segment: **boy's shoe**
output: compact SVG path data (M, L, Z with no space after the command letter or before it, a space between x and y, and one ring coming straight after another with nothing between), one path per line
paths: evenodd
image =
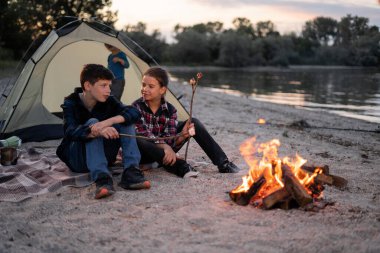
M100 173L96 181L96 186L95 199L99 199L107 197L112 195L115 191L113 185L113 181L111 177L111 176L105 173Z
M121 180L119 184L119 186L125 189L134 190L145 189L149 189L151 185L149 181L145 179L145 178L142 172L138 167L132 166L131 167L124 169Z
M227 160L223 163L223 164L218 166L219 172L222 173L236 173L240 171L240 169L233 163Z

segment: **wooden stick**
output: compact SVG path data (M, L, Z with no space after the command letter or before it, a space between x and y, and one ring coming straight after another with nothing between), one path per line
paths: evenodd
M191 100L190 109L190 116L188 120L190 125L192 118L192 109L194 96L195 92L195 88L193 88L192 96ZM187 161L187 157L189 145L191 140L191 138L190 136L186 144L185 155L185 161Z
M192 120L192 116L193 106L194 97L197 86L199 79L198 80L198 76L197 74L197 79L193 85L192 83L192 94L190 106L189 120L188 118L189 124L190 124ZM187 161L187 157L189 145L190 143L191 137L190 137L187 142L185 152L185 161ZM191 84L191 81L190 82Z
M124 137L134 138L139 139L143 139L151 141L164 140L174 139L178 138L183 135L180 133L174 136L162 137L158 137L152 138L144 136L135 135L125 134L119 133L119 136Z

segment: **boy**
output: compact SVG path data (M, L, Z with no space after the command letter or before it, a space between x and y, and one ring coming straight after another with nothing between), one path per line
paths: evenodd
M220 173L235 173L240 170L236 165L229 161L226 155L221 148L210 135L206 129L199 120L193 118L191 123L187 122L177 122L177 116L175 107L164 99L169 80L167 72L163 69L158 67L152 67L145 72L143 76L141 89L142 97L132 104L138 109L141 114L141 118L136 123L137 134L151 138L156 137L166 137L175 136L181 132L181 136L175 139L161 140L154 143L139 138L137 141L142 157L143 162L150 162L155 161L163 165L166 170L181 177L194 177L199 173L194 169L185 161L176 157L176 154L188 139L190 135L189 130L195 131L194 138L216 167L217 166Z
M114 74L114 78L112 82L111 93L120 101L124 90L125 83L124 70L125 68L129 68L129 63L127 59L126 54L119 49L111 45L105 43L105 47L112 53L108 56L107 63L108 61L108 69Z
M107 166L111 164L115 161L120 145L123 151L122 156L124 169L119 186L128 189L145 189L150 188L150 182L145 179L138 166L141 158L135 138L120 138L119 133L131 134L135 134L135 128L134 124L140 115L136 109L130 106L126 106L110 95L113 75L108 69L101 65L95 64L89 64L84 66L81 72L80 77L81 88L76 88L74 92L64 99L63 107L64 125L64 137L61 143L57 149L57 156L74 172L90 172L91 177L96 183L96 189L95 198L97 199L109 196L114 193L113 181Z

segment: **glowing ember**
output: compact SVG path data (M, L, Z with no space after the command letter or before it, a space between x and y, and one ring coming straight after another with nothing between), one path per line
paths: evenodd
M259 118L261 119L258 119L257 123L260 124L265 124L266 123L265 119Z
M281 159L278 156L278 149L280 145L280 140L274 139L265 143L257 144L254 136L241 144L240 149L241 154L250 168L248 174L242 178L243 181L241 185L240 185L230 192L230 196L235 194L244 194L248 192L252 185L259 180L265 179L264 185L260 180L260 186L254 195L252 200L262 199L271 194L284 188L289 188L288 191L293 189L285 186L284 178L291 179L286 181L300 186L296 191L303 193L309 201L316 197L319 197L323 189L317 191L313 189L319 186L314 184L314 180L317 175L322 173L322 169L317 169L312 173L308 173L301 168L307 161L300 156L296 154L295 158L285 157ZM262 158L258 159L252 155L256 153ZM282 174L286 172L286 176Z

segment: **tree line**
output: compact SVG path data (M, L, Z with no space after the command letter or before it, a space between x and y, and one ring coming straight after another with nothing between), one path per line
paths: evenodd
M247 18L241 17L233 19L233 28L224 29L222 22L213 22L201 23L190 26L183 26L179 24L174 27L174 34L175 42L168 45L157 30L150 34L146 34L146 25L141 22L135 25L128 25L122 30L135 40L156 59L165 63L189 65L202 64L209 64L230 67L241 67L253 65L268 66L309 65L337 65L360 66L380 66L380 34L378 26L369 26L369 18L347 15L338 20L328 17L317 17L306 22L303 27L301 34L291 33L282 35L277 31L273 22L269 21L261 21L254 24Z
M191 26L183 26L178 24L173 28L175 42L168 44L157 28L151 33L147 33L146 24L142 22L132 25L127 25L120 31L125 33L134 40L157 61L162 64L199 65L216 65L228 67L241 67L254 65L265 66L314 65L380 66L380 34L378 26L370 26L368 18L348 14L339 20L321 16L305 22L301 34L291 33L281 35L272 21L261 21L254 24L246 17L236 17L232 22L233 28L224 29L224 24L219 21L195 24ZM112 4L112 0L79 1L75 0L65 1L12 0L1 2L0 11L0 46L13 52L13 57L19 58L33 39L42 38L54 28L60 27L66 19L53 18L67 15L85 18L94 17L112 27L117 20L117 12L113 12L108 9ZM146 61L151 62L151 58L141 52L139 48L134 47L135 52Z

